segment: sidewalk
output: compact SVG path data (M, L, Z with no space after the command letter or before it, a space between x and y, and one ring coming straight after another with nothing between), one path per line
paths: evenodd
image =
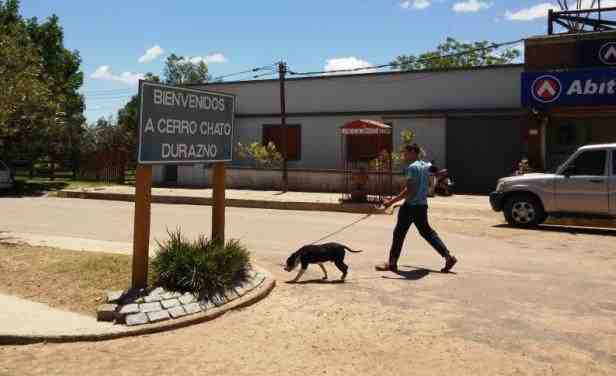
M198 313L164 321L140 326L128 326L106 322L100 322L94 317L53 308L45 304L31 301L17 297L0 293L0 345L19 344L27 344L41 342L63 342L96 341L153 333L180 328L212 320L219 317L232 310L249 306L263 299L271 292L275 285L275 281L270 273L258 266L254 266L255 270L265 275L262 283L243 295L232 298L225 298L221 305L214 306L210 305L207 309L201 308Z
M340 203L341 193L333 193L286 192L226 189L225 194L225 204L229 207L258 208L265 209L292 210L324 211L375 214L381 214L385 211L376 209L371 204L356 204ZM212 189L162 188L152 188L152 203L160 203L198 205L212 205ZM131 186L107 186L109 187L84 188L77 190L63 190L55 193L54 196L64 198L75 198L122 201L134 201L135 188Z
M287 192L227 189L225 193L225 202L228 207L258 208L265 209L322 211L356 213L361 214L392 214L375 208L369 204L340 203L341 193ZM202 188L152 188L152 203L161 203L195 205L212 205L212 189ZM64 198L77 198L122 201L134 201L135 188L131 186L119 186L114 186L91 188L83 188L79 190L65 190L54 193L53 196ZM455 207L492 213L487 196L455 195L451 197L437 197L430 198L430 207Z
M28 337L61 336L72 335L98 335L110 333L118 333L126 331L127 327L104 322L99 322L93 317L53 308L45 304L35 302L8 295L0 294L0 305L2 309L0 313L0 345L4 342L18 342L17 338Z

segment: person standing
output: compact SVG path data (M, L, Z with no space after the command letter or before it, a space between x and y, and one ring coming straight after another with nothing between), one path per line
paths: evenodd
M388 262L376 266L377 271L392 271L397 272L397 264L405 238L410 227L414 222L420 234L445 260L445 265L440 271L445 273L449 272L457 262L456 257L452 255L437 233L430 226L428 220L428 204L427 199L429 188L430 163L419 160L421 149L419 145L413 144L404 146L403 154L404 160L409 162L406 172L407 183L399 195L383 204L387 208L400 201L405 200L399 211L396 226L393 233L393 238Z

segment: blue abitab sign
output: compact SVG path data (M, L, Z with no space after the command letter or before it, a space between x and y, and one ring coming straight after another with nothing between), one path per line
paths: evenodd
M616 69L595 69L591 70L581 70L562 72L522 72L521 99L523 107L535 107L542 108L558 106L616 105Z

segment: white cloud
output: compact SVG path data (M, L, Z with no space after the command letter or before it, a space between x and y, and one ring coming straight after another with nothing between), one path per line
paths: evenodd
M142 56L138 59L139 63L145 63L150 62L154 60L164 53L164 51L159 45L155 45L147 50L143 56Z
M144 74L140 73L124 72L119 75L114 74L111 69L109 65L102 65L104 66L99 66L96 70L90 77L94 79L121 82L128 85L133 86L137 86L139 80L144 78Z
M207 64L219 63L223 63L227 62L227 58L221 53L214 53L206 56L200 57L202 56L189 57L182 60L195 64L202 62L203 62Z
M543 3L536 5L529 8L524 8L514 12L507 10L505 14L505 19L513 21L531 21L540 18L546 17L550 9L556 10L560 9L556 5L549 3Z
M400 7L406 9L412 8L417 9L423 9L427 8L431 5L431 1L429 0L405 0L407 1L403 1L400 3Z
M205 57L205 61L208 63L223 63L227 62L227 60L225 56L221 53L216 53L208 55Z
M616 0L604 0L602 1L601 2L601 6L602 8L615 7L616 5ZM582 9L590 9L593 4L593 0L582 0ZM598 8L598 2L594 0L594 8Z
M331 74L343 74L364 73L375 72L376 70L372 68L372 64L366 61L359 59L355 57L344 57L338 58L328 59L324 69L325 71L342 70L352 69L365 68L360 70L348 72L330 73Z
M534 6L513 11L507 10L505 14L505 19L513 21L530 21L541 18L547 17L548 11L551 9L557 11L561 8L554 3L549 3L541 3ZM616 6L616 0L605 0L600 4L604 7L612 7ZM589 9L593 4L593 0L582 0L582 9ZM596 0L593 8L597 8L597 4Z
M486 1L474 0L468 0L466 1L461 1L454 4L452 8L454 12L477 12L483 9L490 8L493 4Z

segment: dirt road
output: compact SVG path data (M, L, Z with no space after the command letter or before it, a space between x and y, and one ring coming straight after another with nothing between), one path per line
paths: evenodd
M484 198L459 198L434 200L431 214L434 226L461 261L454 274L446 275L434 272L442 267L440 258L413 232L406 241L401 274L374 272L373 265L385 259L395 218L388 216L372 216L331 238L366 252L347 256L351 267L347 283L319 283L319 268L308 269L303 284L284 284L291 277L278 266L291 251L362 218L362 215L235 209L228 210L229 235L243 240L252 250L254 260L274 273L280 284L264 302L209 323L161 334L96 343L50 344L0 347L0 375L153 375L162 373L232 375L433 375L440 374L463 375L616 375L616 232L606 231L585 231L548 227L533 231L511 229L502 225L502 217L490 211ZM1 199L0 230L81 239L93 239L129 244L131 239L132 210L129 204L81 200L27 199ZM202 229L209 233L210 208L184 206L154 205L152 231L154 238L163 238L166 227L175 228L178 224L191 237ZM328 266L331 278L338 275L333 266Z

